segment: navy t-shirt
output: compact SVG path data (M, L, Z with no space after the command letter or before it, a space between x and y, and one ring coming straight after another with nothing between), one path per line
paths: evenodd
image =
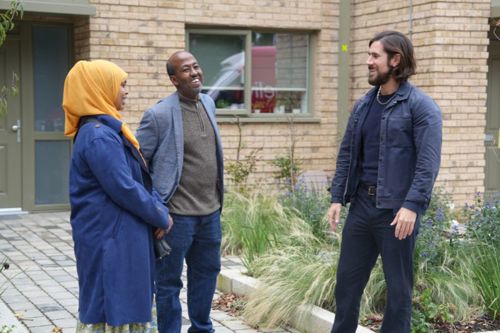
M380 143L380 126L382 114L389 101L395 94L390 95L379 95L379 101L385 104L378 103L376 96L372 101L362 127L362 132L361 173L360 179L363 184L375 185L377 183L379 151Z

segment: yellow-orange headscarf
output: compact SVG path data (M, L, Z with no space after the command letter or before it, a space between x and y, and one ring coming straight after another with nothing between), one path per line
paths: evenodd
M115 64L111 62L103 60L96 60L92 61L78 61L69 72L65 80L63 98L63 108L65 112L65 135L70 137L74 136L78 129L78 125L80 117L94 115L109 115L117 119L122 121L122 130L123 135L139 150L139 144L136 138L128 126L122 120L122 116L116 107L114 102L119 93L121 84L127 79L128 74Z

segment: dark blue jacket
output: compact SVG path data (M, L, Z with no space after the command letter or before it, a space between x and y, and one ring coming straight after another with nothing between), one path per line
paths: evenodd
M414 86L407 82L402 82L394 97L384 110L381 120L376 202L377 208L397 209L404 207L421 214L428 208L433 186L439 170L442 138L442 122L440 109L432 99ZM359 100L355 104L349 119L346 131L338 153L336 171L331 188L331 201L344 204L350 202L359 184L360 170L361 135L362 125L372 100L376 94L379 87L375 87Z
M137 150L125 139L120 135L121 122L109 116L98 116L99 122L88 122L80 127L73 149L70 172L70 191L71 219L79 283L79 320L85 324L105 322L113 326L129 323L147 322L151 321L154 269L153 239L152 232L153 227L167 228L169 210L163 205L159 196L144 187L150 187L151 181L148 177L145 164L141 164Z

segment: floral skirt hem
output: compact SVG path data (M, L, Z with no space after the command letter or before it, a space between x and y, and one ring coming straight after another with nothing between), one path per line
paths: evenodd
M76 331L76 333L158 333L157 322L156 308L156 304L153 302L152 315L152 321L145 323L135 323L127 324L119 326L111 326L106 323L86 324L78 321Z

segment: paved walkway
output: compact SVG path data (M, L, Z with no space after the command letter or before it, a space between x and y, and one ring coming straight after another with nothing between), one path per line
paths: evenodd
M15 332L48 333L67 333L75 331L78 308L78 287L76 267L68 212L46 213L0 216L0 263L5 259L9 262L10 268L0 275L0 330L5 323L17 325ZM212 310L212 318L217 333L253 333L262 332L251 328L238 318L232 317L226 313L218 310ZM183 288L181 295L183 306L184 325L182 331L186 333L189 326L186 305L186 292ZM230 268L239 263L223 258L223 266ZM21 321L6 322L4 318L14 318L14 314ZM285 333L289 330L266 330L265 332Z

